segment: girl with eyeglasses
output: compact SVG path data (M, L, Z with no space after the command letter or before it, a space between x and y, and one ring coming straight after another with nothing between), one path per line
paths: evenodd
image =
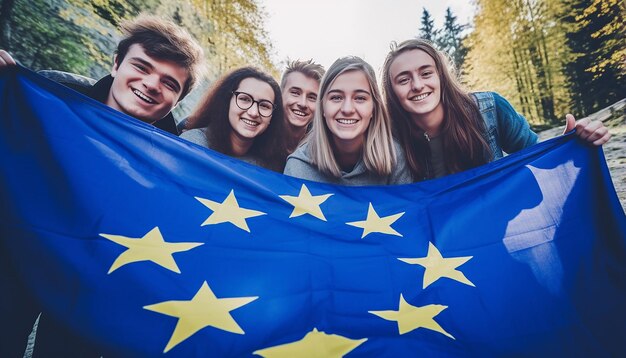
M503 152L512 153L537 143L537 136L530 128L525 118L517 112L506 99L493 92L468 93L463 91L452 74L445 56L426 41L419 39L412 39L393 46L384 63L382 77L385 100L394 128L397 132L413 176L416 180L431 179L466 170L503 157ZM590 122L586 119L576 122L572 115L566 115L566 132L575 129L580 138L595 145L601 145L611 137L607 129L600 121Z
M339 59L332 64L322 79L311 131L293 154L288 157L284 173L291 176L315 181L347 185L377 185L410 183L411 177L402 152L392 137L389 119L384 109L372 67L359 57L346 57Z
M195 143L233 157L279 172L283 170L287 153L285 146L285 135L282 100L279 85L272 77L252 67L244 67L233 71L217 80L189 118L186 125L190 130L183 132L180 137Z

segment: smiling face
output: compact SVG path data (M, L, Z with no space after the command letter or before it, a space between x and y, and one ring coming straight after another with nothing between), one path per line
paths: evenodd
M403 109L408 112L414 123L420 126L420 121L439 122L443 121L443 107L441 101L441 91L440 78L437 71L434 59L425 52L421 50L416 49L404 52L397 56L391 64L389 72L393 91Z
M188 71L183 67L171 61L156 59L147 55L140 44L133 44L129 48L127 53L120 63L115 63L111 73L113 81L105 104L115 109L148 123L152 123L166 116L177 104L181 96L184 84L189 76Z
M337 144L362 145L373 114L374 105L369 82L365 74L359 70L351 70L337 76L333 82L329 87L323 98L323 114L326 124L333 136L333 141Z
M231 135L235 136L237 140L247 142L252 140L257 136L263 133L269 126L271 119L271 113L269 117L261 116L259 112L258 103L254 103L247 109L241 109L236 102L236 97L234 94L231 98L229 108L229 120L232 130ZM268 101L274 103L275 98L273 89L268 83L254 78L250 77L241 81L235 92L245 93L250 96L253 101ZM262 106L267 105L263 102Z
M288 124L295 128L302 128L307 126L311 121L313 117L319 89L319 82L312 78L308 77L301 72L295 71L288 74L285 81L285 85L282 92L283 104L286 119Z

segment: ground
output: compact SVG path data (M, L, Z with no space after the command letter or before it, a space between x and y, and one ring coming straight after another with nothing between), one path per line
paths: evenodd
M612 135L610 141L603 146L605 156L611 175L614 186L623 208L626 212L626 114L626 99L625 99L608 108L593 114L590 118L594 120L602 120L609 128ZM540 140L545 140L562 133L563 127L547 130L539 133Z

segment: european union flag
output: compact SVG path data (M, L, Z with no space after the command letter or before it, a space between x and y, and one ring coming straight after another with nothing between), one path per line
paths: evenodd
M124 115L21 68L3 72L0 81L0 165L1 337L4 354L23 353L30 328L41 311L40 328L52 320L59 329L38 329L34 353L53 355L42 342L58 339L67 351L87 345L102 356L332 357L473 356L624 356L626 352L626 219L615 194L601 150L582 145L571 135L550 140L491 164L444 178L412 185L377 187L343 187L305 181L270 172L184 141ZM74 339L64 342L61 332L70 333Z

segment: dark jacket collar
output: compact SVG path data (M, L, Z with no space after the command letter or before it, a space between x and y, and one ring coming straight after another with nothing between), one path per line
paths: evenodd
M87 88L84 94L102 103L106 103L107 98L113 82L113 78L110 74L98 80L93 86ZM170 111L167 116L153 123L154 126L160 129L175 135L180 135L177 129L175 119Z

